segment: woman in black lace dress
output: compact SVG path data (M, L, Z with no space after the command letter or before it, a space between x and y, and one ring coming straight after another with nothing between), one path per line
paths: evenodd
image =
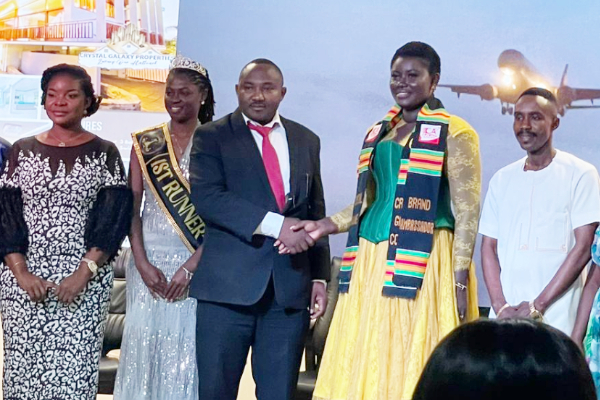
M0 271L0 305L4 334L4 399L55 399L68 400L95 399L97 390L98 366L113 274L109 261L116 253L129 228L131 212L131 195L126 185L122 160L114 144L101 139L82 128L81 120L97 111L100 101L94 94L90 76L79 67L62 64L45 70L42 78L43 104L54 126L47 132L17 141L9 153L8 160L0 180L0 260L5 261Z

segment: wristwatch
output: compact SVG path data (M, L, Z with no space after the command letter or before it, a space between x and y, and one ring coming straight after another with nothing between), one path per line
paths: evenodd
M98 267L97 263L95 261L88 258L82 258L82 262L85 262L88 268L91 272L92 273L92 277L94 277L97 275Z

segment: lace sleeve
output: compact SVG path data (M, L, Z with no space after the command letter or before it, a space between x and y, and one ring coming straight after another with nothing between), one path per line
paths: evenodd
M332 221L338 228L338 232L341 233L347 232L350 228L356 221L353 220L353 214L354 204L351 204L335 214L330 217ZM360 215L362 216L366 210L374 200L375 192L375 184L373 179L370 179L367 183L366 197L364 202L362 204Z
M107 151L107 156L103 179L103 186L109 187L110 186L117 186L126 185L127 183L124 166L122 159L118 150L115 145L111 143Z
M347 232L352 224L351 225L354 205L351 204L335 214L330 217L332 221L337 227L339 233Z
M473 253L477 232L480 212L481 174L481 165L478 134L467 124L460 119L459 129L449 135L447 147L448 151L447 167L451 198L455 220L453 251L453 267L455 271L469 269Z
M132 218L133 198L131 190L124 186L108 186L100 189L96 199L91 209L86 226L84 239L87 251L96 246L109 255L109 262L115 257L125 237L129 232Z
M20 188L0 187L0 263L2 263L6 254L17 253L26 254L29 245L27 224L26 224L23 213L23 202L22 193Z

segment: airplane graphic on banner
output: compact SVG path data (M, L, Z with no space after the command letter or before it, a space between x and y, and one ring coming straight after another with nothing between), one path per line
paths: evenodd
M559 86L552 86L525 57L522 53L516 50L511 49L501 52L498 61L498 66L503 74L502 85L487 84L479 85L464 85L442 84L437 86L448 88L459 96L463 94L477 95L483 100L489 101L499 99L502 106L502 114L513 114L514 110L512 106L517 100L520 94L527 89L533 87L540 87L548 89L556 95L559 106L559 114L564 115L567 109L579 109L600 108L600 105L594 105L594 99L600 99L600 89L576 88L568 86L567 81L568 63L565 67ZM581 105L572 103L584 100L590 100L593 105Z

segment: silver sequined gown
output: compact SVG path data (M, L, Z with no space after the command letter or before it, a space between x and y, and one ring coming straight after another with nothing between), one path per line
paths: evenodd
M172 303L153 298L132 261L126 270L127 288L127 298L126 321L114 394L114 400L196 400L198 396L198 382L195 347L196 299L190 298ZM160 208L152 192L144 181L145 196L142 217L144 244L149 261L163 272L168 281L191 255ZM186 178L189 178L189 157L191 146L191 141L180 161L180 167Z

